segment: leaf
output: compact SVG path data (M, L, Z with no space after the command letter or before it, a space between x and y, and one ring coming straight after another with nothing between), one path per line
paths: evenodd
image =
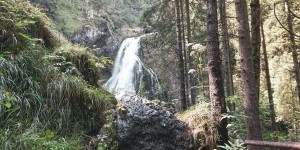
M37 38L33 38L28 35L21 33L18 34L20 35L26 39L32 41L36 42L37 41L39 40Z
M16 27L21 28L28 26L28 25L36 23L36 21L27 20L24 20L20 21L16 23Z
M105 150L105 148L104 144L100 143L99 145L98 143L98 150Z
M115 106L118 108L123 107L123 104L119 103Z
M46 139L50 139L54 137L54 132L50 130L47 130L44 137Z
M9 54L0 54L0 57L3 58L7 58L11 55Z
M228 124L226 128L229 128L235 124Z
M10 102L8 102L4 105L9 109L10 109L12 105Z

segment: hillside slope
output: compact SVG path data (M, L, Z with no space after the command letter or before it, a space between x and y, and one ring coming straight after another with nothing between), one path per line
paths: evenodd
M100 140L99 146L104 148L108 146L112 147L117 144L113 141L114 135L113 114L111 110L115 108L116 102L113 96L104 90L95 86L100 78L98 73L105 60L96 57L85 48L79 46L73 45L66 40L57 32L51 29L50 22L47 16L41 12L39 8L33 7L29 2L15 1L0 1L0 41L1 45L0 56L0 145L0 149L82 149L97 145ZM93 78L87 76L89 75L93 76ZM98 137L95 135L102 135Z

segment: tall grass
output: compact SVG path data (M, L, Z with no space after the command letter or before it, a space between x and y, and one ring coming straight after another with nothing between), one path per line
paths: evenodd
M0 57L0 120L0 126L5 129L5 133L11 133L4 137L23 137L24 129L30 129L40 132L46 130L55 130L58 134L67 135L73 133L85 131L88 132L93 131L97 133L105 122L105 111L114 108L116 102L112 96L104 90L93 87L79 77L67 75L59 72L57 68L52 64L43 58L45 52L39 47L30 47L30 50L24 50L18 55L14 56ZM10 132L12 128L15 132ZM5 141L11 141L6 138ZM14 127L21 127L16 129Z
M33 9L29 11L32 7L29 3L20 1L0 1L0 12L6 15L0 17L1 37L2 48L0 51L0 149L74 149L83 148L81 139L84 133L91 133L98 134L103 125L106 123L107 111L114 108L116 101L112 95L101 89L91 85L79 76L74 76L63 71L56 61L54 61L48 56L61 57L45 49L46 43L42 43L37 39L42 37L44 41L48 41L50 45L55 45L48 35L39 36L42 34L49 34L43 30L47 28L45 22L36 23L43 15ZM74 61L69 64L75 68L79 66ZM98 66L88 66L84 65L85 69ZM16 24L22 24L23 28L19 28ZM68 57L69 53L65 53L64 57ZM27 23L20 19L27 19ZM43 29L36 29L33 27L39 27ZM9 19L13 22L4 21ZM88 61L89 57L84 59Z

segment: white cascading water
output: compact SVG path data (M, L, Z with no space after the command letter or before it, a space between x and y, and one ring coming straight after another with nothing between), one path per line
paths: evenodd
M127 93L136 94L150 98L157 98L162 99L162 92L156 75L151 68L147 67L141 60L139 56L140 42L141 37L137 37L133 38L128 38L124 40L119 49L115 62L113 70L112 77L102 86L110 92L116 95L117 98Z

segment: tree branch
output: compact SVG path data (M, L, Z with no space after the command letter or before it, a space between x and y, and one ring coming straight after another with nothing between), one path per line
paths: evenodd
M290 10L290 8L288 8L288 11L296 18L300 19L300 17L296 15L293 11Z
M274 14L276 19L281 26L283 28L288 32L293 35L299 38L300 38L300 36L295 34L295 33L292 32L283 25L279 20L276 14L276 3L274 3Z

